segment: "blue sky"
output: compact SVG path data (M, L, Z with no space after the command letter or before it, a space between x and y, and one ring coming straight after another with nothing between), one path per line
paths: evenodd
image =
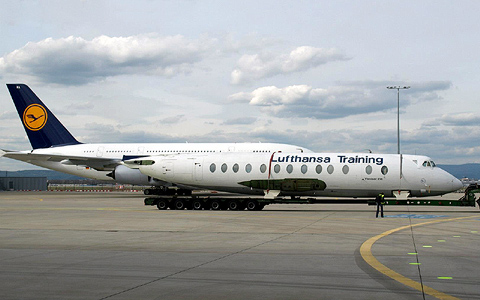
M0 77L2 84L18 82L27 83L81 142L275 142L298 144L319 152L358 152L370 150L377 153L396 153L396 91L385 89L390 85L410 85L411 89L401 91L401 147L403 153L430 155L438 164L480 163L479 69L480 31L480 1L155 1L2 1L0 15ZM16 150L31 148L6 88L0 91L0 148ZM31 168L23 163L0 159L0 169L13 170Z

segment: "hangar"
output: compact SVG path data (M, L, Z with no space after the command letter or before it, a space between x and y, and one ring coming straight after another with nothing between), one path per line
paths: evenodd
M47 177L0 177L0 191L5 191L26 190L30 190L47 191Z

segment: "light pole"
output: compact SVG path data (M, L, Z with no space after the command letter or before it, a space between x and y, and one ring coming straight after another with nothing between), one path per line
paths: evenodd
M399 107L399 93L400 89L408 89L411 87L409 86L387 86L387 89L397 89L397 142L398 154L400 154L400 124Z

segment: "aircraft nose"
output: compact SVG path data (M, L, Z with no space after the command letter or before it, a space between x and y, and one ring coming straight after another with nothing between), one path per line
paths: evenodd
M438 169L442 174L443 172L443 176L440 176L443 178L444 190L447 193L456 191L463 187L463 185L461 181L451 174L439 168Z
M456 191L457 190L458 190L463 187L463 186L462 182L458 179L452 176L453 177L452 182L452 190Z

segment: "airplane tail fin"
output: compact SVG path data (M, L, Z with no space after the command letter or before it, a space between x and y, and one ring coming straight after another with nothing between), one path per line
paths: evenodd
M44 148L55 146L80 144L35 94L26 84L7 84L7 87L10 93L33 149Z

